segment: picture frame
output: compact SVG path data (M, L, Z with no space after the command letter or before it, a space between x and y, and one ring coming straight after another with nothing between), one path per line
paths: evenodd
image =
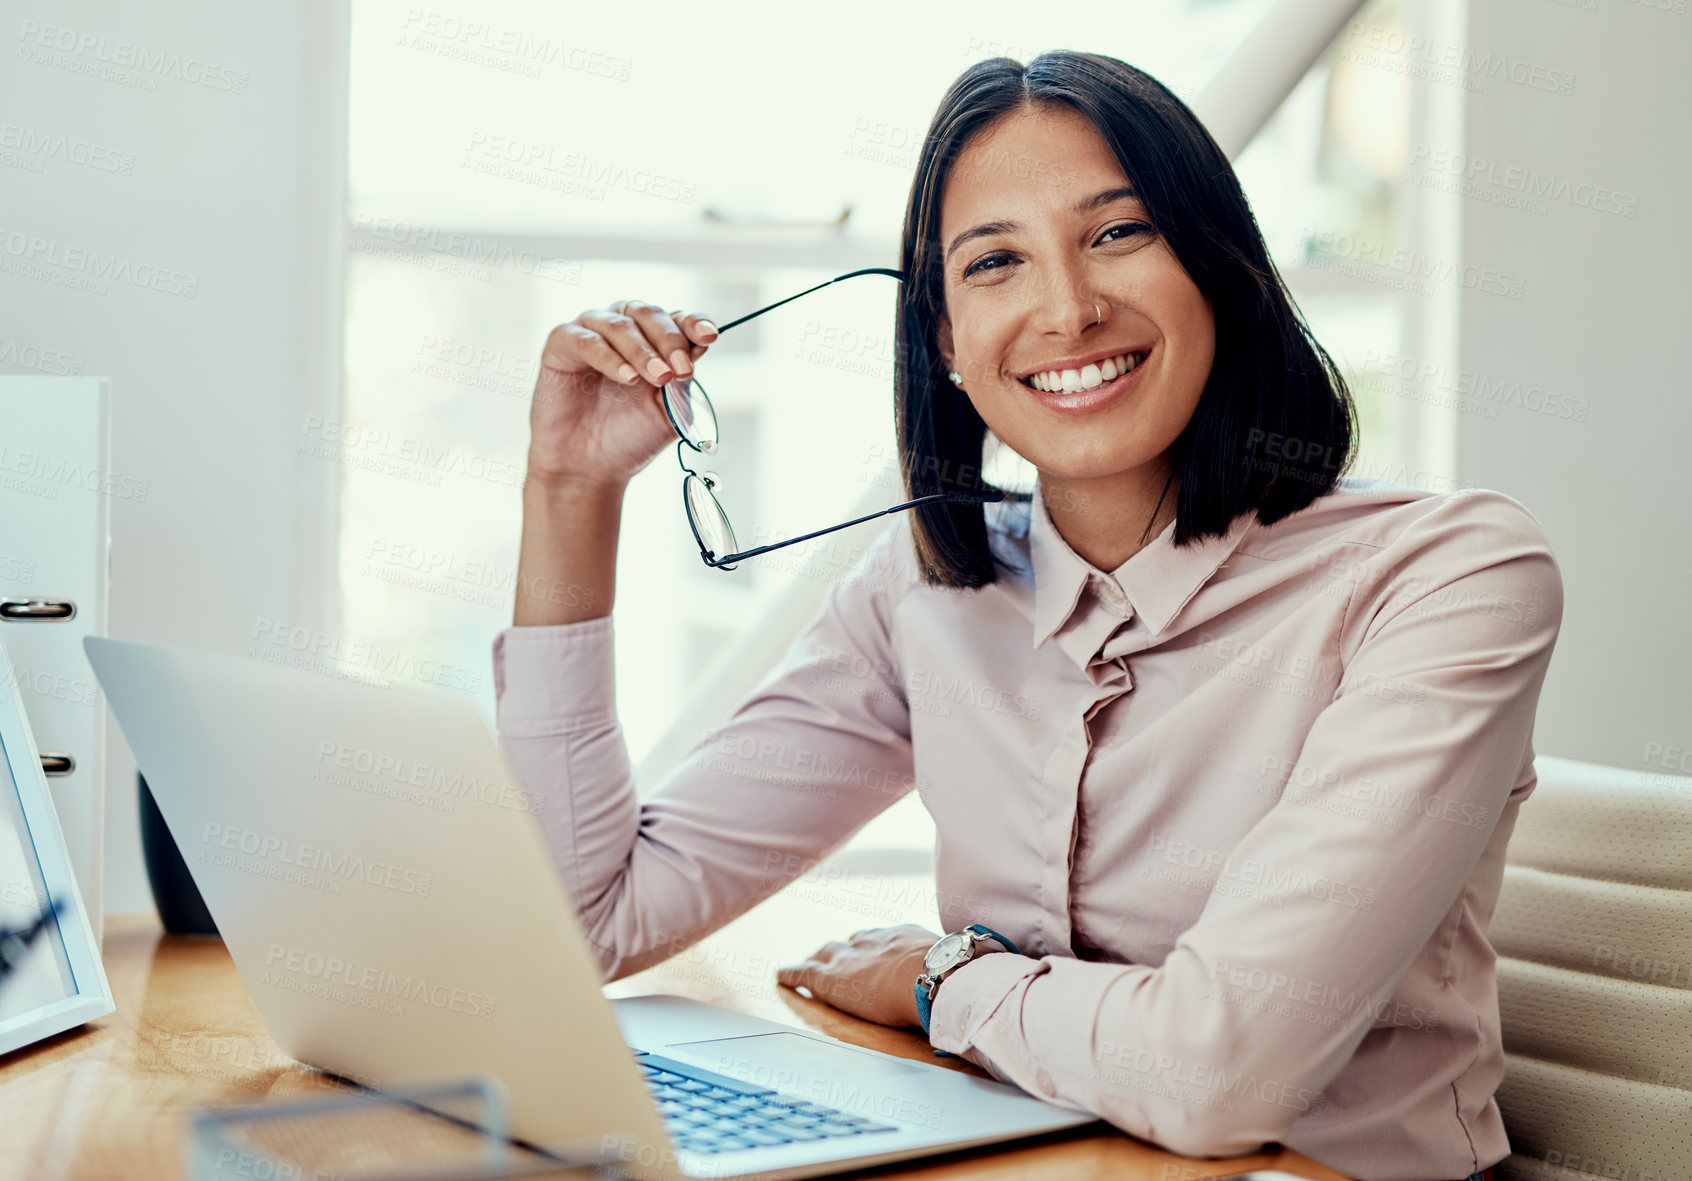
M5 645L0 640L0 929L15 931L29 928L51 906L55 912L39 935L17 959L12 971L0 977L0 1056L113 1012L115 1003L90 920Z

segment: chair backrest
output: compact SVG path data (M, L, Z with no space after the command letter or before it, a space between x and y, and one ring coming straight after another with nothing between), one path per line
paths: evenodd
M1501 1028L1506 1056L1505 1077L1497 1096L1514 1151L1498 1168L1499 1181L1692 1178L1692 777L1651 774L1543 756L1536 758L1538 786L1519 811L1490 937L1496 949Z

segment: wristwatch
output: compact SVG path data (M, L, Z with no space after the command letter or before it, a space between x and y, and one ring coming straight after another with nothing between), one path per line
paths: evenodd
M929 1032L933 997L941 981L975 957L978 944L993 939L1013 954L1022 954L1012 941L982 924L974 924L957 933L945 935L934 944L924 957L922 974L918 977L915 987L915 1000L921 1026L925 1034Z

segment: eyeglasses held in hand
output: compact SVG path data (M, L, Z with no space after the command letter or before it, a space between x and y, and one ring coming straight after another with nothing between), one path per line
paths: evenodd
M836 525L775 543L739 552L731 523L714 493L721 480L713 471L697 472L688 466L684 448L708 456L715 453L719 439L718 421L712 404L696 373L692 377L674 380L665 385L663 403L667 415L678 436L677 457L684 474L683 495L689 523L706 566L730 571L739 561L820 537L873 519L930 503L948 501L985 503L1001 501L1005 493L995 489L967 492L950 491L930 494ZM865 275L884 275L903 281L902 272L884 268L869 268L843 274L719 326L718 334L834 283Z

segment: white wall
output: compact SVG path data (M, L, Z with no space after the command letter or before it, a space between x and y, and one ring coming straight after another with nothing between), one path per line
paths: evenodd
M1566 598L1563 629L1542 697L1536 732L1536 751L1654 772L1692 772L1692 768L1692 464L1692 384L1687 377L1688 325L1692 322L1692 223L1685 212L1692 174L1685 119L1692 106L1692 14L1684 0L1600 0L1592 9L1542 0L1472 0L1466 51L1509 58L1519 76L1549 82L1551 70L1573 74L1568 95L1494 77L1468 96L1467 153L1496 165L1462 201L1465 260L1522 278L1520 299L1468 289L1461 294L1459 364L1474 378L1557 394L1537 410L1503 405L1495 418L1461 413L1459 464L1464 481L1501 490L1523 502L1545 526L1563 570ZM1511 166L1568 182L1546 197L1544 213L1494 201L1519 190Z
M147 6L102 0L0 0L0 264L20 263L33 251L33 268L0 271L0 337L61 357L41 363L112 378L112 470L146 489L144 497L113 497L109 629L117 637L246 652L262 619L331 633L336 466L296 453L307 415L333 416L340 376L341 232L345 217L345 3L255 5L189 0ZM151 909L136 832L134 761L114 723L108 725L106 908L109 914ZM160 285L89 275L73 258L77 249L102 255ZM69 285L78 278L105 284L103 294Z

